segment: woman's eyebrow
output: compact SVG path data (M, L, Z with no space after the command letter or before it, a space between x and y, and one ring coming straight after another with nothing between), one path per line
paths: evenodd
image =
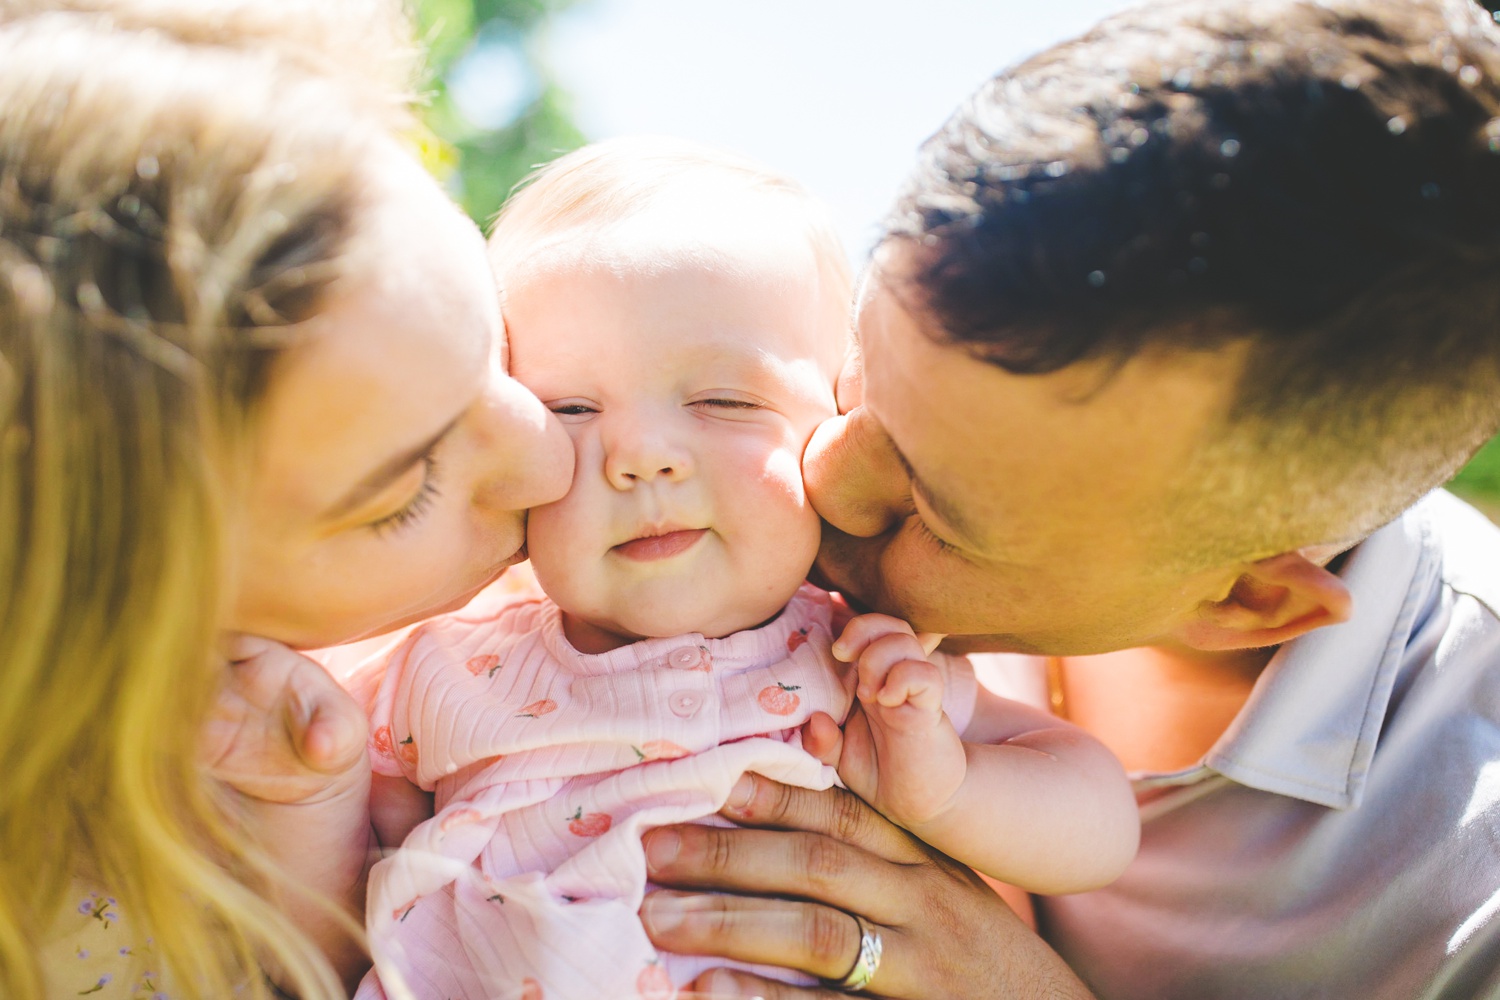
M368 474L323 513L322 519L330 521L339 519L354 511L397 479L436 447L457 425L462 414L451 421L433 436L392 456Z

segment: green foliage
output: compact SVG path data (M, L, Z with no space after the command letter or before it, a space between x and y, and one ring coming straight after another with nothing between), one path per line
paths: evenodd
M552 78L536 50L535 37L550 16L572 4L575 0L415 0L415 10L433 75L423 119L431 133L424 151L428 166L436 172L475 221L486 226L514 186L536 166L581 145L586 139L573 123L567 96ZM464 112L452 88L466 61L484 56L486 47L503 52L509 67L519 67L519 74L495 80L491 86L512 91L495 95L503 103L512 99L520 102L508 120L498 123L476 123Z
M1458 474L1450 485L1454 492L1474 501L1492 506L1500 505L1500 437L1496 437L1485 444L1473 458Z

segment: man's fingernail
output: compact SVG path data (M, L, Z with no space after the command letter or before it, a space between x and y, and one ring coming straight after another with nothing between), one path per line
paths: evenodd
M665 891L658 891L646 897L641 910L641 918L649 934L653 936L667 934L679 927L683 923L684 911L681 898Z
M749 806L753 798L755 789L755 780L748 774L743 774L736 782L726 800L726 805L731 809L737 811L743 811Z
M677 832L669 828L662 828L650 832L645 842L645 849L648 866L654 870L660 870L671 865L677 859L681 846L681 837Z

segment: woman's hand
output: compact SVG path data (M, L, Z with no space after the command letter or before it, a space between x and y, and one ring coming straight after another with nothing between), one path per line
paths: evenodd
M368 964L359 940L367 866L373 845L369 808L371 773L366 747L368 724L359 706L317 663L272 640L237 635L229 640L229 671L218 702L202 733L202 756L210 773L235 792L242 822L251 836L278 862L286 877L271 893L286 914L319 945L351 987ZM329 908L332 901L343 914Z
M751 830L693 825L662 827L644 837L651 880L669 888L647 895L641 914L654 944L666 950L789 967L835 982L850 972L860 948L860 929L851 914L859 913L883 941L883 956L864 995L927 1000L1032 1000L1084 1000L1092 995L1049 947L1033 934L977 875L896 827L852 794L836 788L817 793L746 775L721 814ZM796 987L721 968L702 975L693 986L718 995L783 999L846 996L838 990Z

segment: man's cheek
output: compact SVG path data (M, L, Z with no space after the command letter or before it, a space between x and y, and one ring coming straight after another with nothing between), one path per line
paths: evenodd
M817 558L809 577L812 582L827 589L840 592L853 604L859 605L861 613L868 609L878 590L876 586L879 549L889 539L867 539L850 536L825 523Z

